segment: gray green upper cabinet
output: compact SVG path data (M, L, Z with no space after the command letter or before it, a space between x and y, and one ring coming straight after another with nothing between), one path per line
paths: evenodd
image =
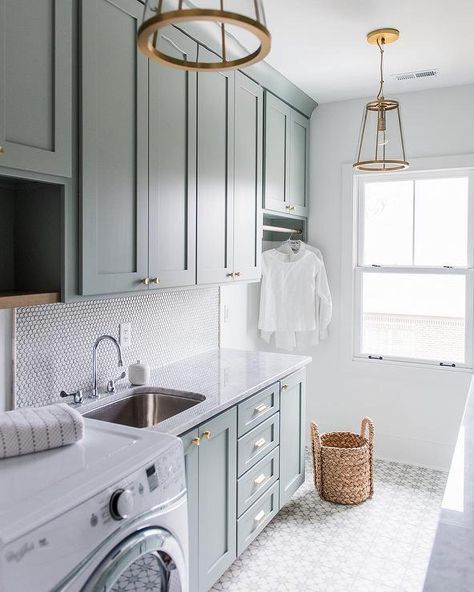
M189 504L190 554L190 592L207 592L232 563L236 557L236 457L237 435L237 411L234 407L202 425L197 429L182 437L186 461L186 474ZM193 438L198 438L199 446L193 444Z
M82 294L102 294L143 289L147 287L143 282L148 273L148 61L137 49L136 36L143 10L142 4L136 0L86 0L81 3L81 61L82 65L81 96L82 111L81 116L82 141L81 152L82 220Z
M305 368L285 378L281 383L280 406L280 507L288 502L293 494L302 484L305 478L304 449L305 441Z
M197 89L197 284L222 283L233 280L233 193L234 128L233 124L234 102L234 72L198 72ZM199 60L205 60L209 53L205 48L199 46Z
M0 144L5 152L0 158L0 165L8 167L66 177L70 177L72 173L72 46L73 0L0 0Z
M150 288L191 285L196 283L195 255L196 251L196 74L172 68L150 61L149 66L149 278L159 278L159 283L150 283ZM170 28L160 36L159 47L168 54L181 59L188 57L192 60L196 59L197 44L178 30Z
M262 178L263 106L263 89L257 84L240 72L236 72L235 79L235 110L234 125L235 131L234 146L234 224L233 269L236 274L235 279L246 280L260 280L261 270L260 262L262 248L261 244L262 226Z
M308 156L309 134L309 120L291 107L267 91L265 97L264 190L264 205L265 209L303 216L307 216L308 190Z

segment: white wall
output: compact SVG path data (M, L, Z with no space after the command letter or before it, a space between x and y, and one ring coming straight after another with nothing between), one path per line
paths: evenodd
M324 431L335 429L356 429L362 417L367 414L375 420L377 441L376 452L379 457L443 468L448 468L471 376L466 373L351 362L344 361L342 353L344 332L341 323L342 178L342 165L353 161L360 125L364 99L320 105L314 113L311 124L311 163L309 240L324 252L334 303L334 316L328 340L312 350L313 362L308 371L308 419L315 419ZM474 154L474 85L412 93L400 96L408 158L468 154ZM226 308L227 323L221 318L221 346L265 350L263 342L258 338L256 328L259 285L224 286L221 291L221 306Z

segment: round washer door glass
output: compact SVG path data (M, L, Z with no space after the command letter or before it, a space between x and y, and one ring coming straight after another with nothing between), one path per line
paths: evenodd
M181 575L185 573L186 566L178 543L170 533L162 529L156 528L147 528L131 535L118 544L106 557L93 573L83 588L83 592L141 592L149 590L155 592L183 592L187 589L182 584Z

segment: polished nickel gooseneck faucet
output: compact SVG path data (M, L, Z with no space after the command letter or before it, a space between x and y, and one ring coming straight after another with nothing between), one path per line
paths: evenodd
M112 342L116 347L118 352L118 367L121 368L123 367L122 349L118 341L113 336L107 335L102 335L96 339L93 348L93 386L92 390L91 397L97 397L99 393L98 394L97 381L97 349L99 344L104 340L108 340Z

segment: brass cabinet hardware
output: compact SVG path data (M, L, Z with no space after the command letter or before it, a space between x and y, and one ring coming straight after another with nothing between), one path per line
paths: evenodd
M290 211L294 211L295 210L295 206L290 206Z
M241 273L242 272L235 272L234 275L236 277L240 277Z
M201 439L198 437L194 437L196 438L193 438L191 443L196 446L199 446L201 442Z
M260 439L256 441L254 445L256 449L257 448L261 448L266 442L265 438L260 438Z
M282 384L281 387L282 390L286 390L288 389L288 385L286 384Z
M142 283L148 286L150 283L150 278L146 277L148 278L144 278L142 281Z
M3 155L5 152L4 148L1 144L0 146L0 155Z
M159 277L155 277L153 278L149 278L149 282L153 284L157 284L156 285L160 284L160 279Z
M212 437L212 433L209 431L204 431L201 436L201 438L207 438L205 439L210 440Z
M235 278L233 277L235 277L235 273L233 272L229 272L231 273L227 273L227 277Z
M290 204L286 204L285 207L286 209L290 210L291 209L291 205Z
M266 477L264 473L262 473L254 480L254 484L257 485L261 485L266 479Z
M268 409L267 405L263 403L262 403L255 407L255 411L258 413L262 413Z
M265 516L266 514L264 510L263 509L255 516L254 520L257 522L261 522L261 521Z

